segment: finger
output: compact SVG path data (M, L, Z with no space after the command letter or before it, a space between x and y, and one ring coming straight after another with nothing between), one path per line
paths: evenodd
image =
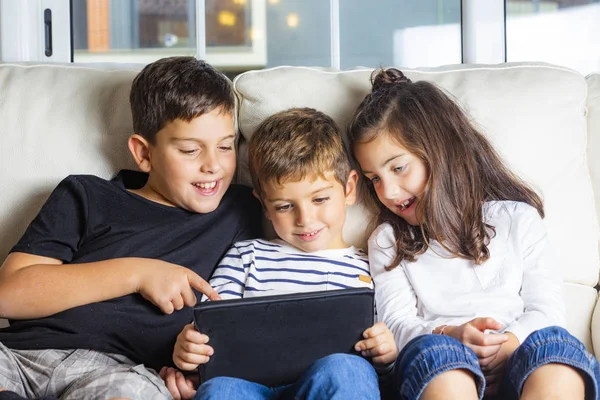
M479 360L487 358L495 354L497 354L501 346L500 345L492 346L479 346L475 345L468 343L470 344L466 344L475 354Z
M180 370L185 371L191 371L197 368L199 364L201 364L205 363L209 361L209 357L205 356L197 356L200 357L204 357L206 358L200 361L205 361L203 362L193 363L187 362L184 360L178 355L174 355L173 360L175 364Z
M194 272L190 270L188 273L188 279L190 286L194 288L207 296L211 300L219 300L221 299L217 292L212 288L208 282L207 282Z
M500 345L504 343L509 339L508 335L504 334L485 334L478 330L474 329L470 329L465 335L465 343L468 343L479 346L489 346Z
M164 368L163 366L159 372L159 376L164 380L166 376L167 370L168 367L165 366Z
M375 336L384 334L388 329L386 325L382 322L378 322L363 332L363 337L366 339L370 337L374 337Z
M196 355L212 356L214 354L214 350L211 346L204 344L197 344L188 342L181 346L182 352L178 352L179 356L183 356L183 354ZM185 356L181 358L187 359Z
M488 369L490 368L490 364L496 359L498 353L495 353L488 357L478 359L479 363L479 364L482 370Z
M383 343L379 345L378 346L361 351L361 355L364 357L375 357L383 355L388 353L392 351L392 346L388 343Z
M180 369L185 371L189 371L195 369L201 364L207 363L210 359L210 353L212 356L212 348L205 346L209 348L207 350L203 350L199 353L191 353L183 352L174 354L174 360L177 364L177 360L181 364Z
M368 350L374 348L378 346L385 341L385 339L384 335L377 335L379 336L372 337L358 342L355 346L355 350L358 351L363 351Z
M176 379L177 387L183 399L192 399L196 392L195 388L191 384L180 371L176 375Z
M182 291L181 290L181 295L186 306L191 307L195 306L197 303L197 298L193 291L190 287L184 287Z
M174 309L173 305L171 301L163 301L156 305L161 309L161 311L168 315L172 314L174 310Z
M175 371L171 371L173 372L167 374L165 381L165 384L171 395L174 399L175 400L181 400L181 396L178 389L176 381Z
M183 340L179 342L186 350L190 350L185 346L195 344L200 345L205 344L209 342L209 337L206 335L199 332L195 330L189 330L182 333Z
M490 317L478 317L480 318L476 318L471 321L471 325L473 326L482 332L487 329L497 330L502 329L503 325L494 319Z
M175 295L171 300L174 310L181 310L184 306L184 301L181 295Z

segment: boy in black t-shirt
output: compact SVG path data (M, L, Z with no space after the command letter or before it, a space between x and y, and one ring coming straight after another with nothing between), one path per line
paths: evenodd
M0 398L59 396L63 398L103 399L117 397L161 399L171 397L156 369L172 364L171 353L177 335L192 318L191 308L202 293L215 300L218 296L205 280L233 242L260 236L260 206L249 188L230 184L236 167L235 138L233 119L234 102L230 82L210 65L190 57L172 57L150 64L139 73L132 84L130 99L135 134L129 138L128 146L141 172L122 171L111 181L92 176L69 176L59 184L0 268L0 317L9 318L11 326L0 331Z

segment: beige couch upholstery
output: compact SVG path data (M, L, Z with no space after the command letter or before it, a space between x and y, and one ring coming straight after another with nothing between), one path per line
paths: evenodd
M583 76L571 70L554 65L518 63L493 66L449 66L431 69L404 70L412 80L432 80L455 96L485 133L512 168L542 193L546 203L546 225L560 261L567 294L568 328L593 352L593 344L600 352L600 311L595 312L598 296L596 288L600 266L598 254L600 201L600 75ZM132 131L127 92L137 70L101 69L78 66L37 65L0 65L0 260L5 257L56 184L68 174L94 174L109 178L120 168L132 168L132 161L126 149L126 139ZM237 123L241 134L239 160L238 181L250 184L246 162L245 142L267 115L293 106L310 106L329 113L343 128L356 106L368 91L371 69L336 72L300 67L280 67L267 70L248 72L237 77L233 83L238 97ZM358 205L351 212L345 228L347 239L354 244L363 245L368 234L368 217Z

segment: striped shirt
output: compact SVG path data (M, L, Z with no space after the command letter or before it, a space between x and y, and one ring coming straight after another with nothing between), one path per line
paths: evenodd
M210 283L223 299L233 299L303 292L323 291L347 288L374 288L369 271L368 258L365 252L354 247L326 250L310 253L303 252L281 240L270 241L260 239L236 242L220 262L211 278Z

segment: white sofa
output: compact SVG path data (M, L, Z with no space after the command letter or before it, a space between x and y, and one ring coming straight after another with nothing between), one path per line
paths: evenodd
M600 202L600 74L585 77L567 68L545 64L518 63L489 66L451 66L429 69L404 70L412 80L431 80L450 92L459 100L514 170L538 189L545 199L547 228L561 262L568 307L568 327L592 352L595 346L600 353L600 307L596 307L598 297L597 286L600 266L598 254ZM133 132L127 94L137 69L100 68L72 65L28 65L0 64L0 261L6 256L56 184L68 174L95 174L109 179L120 168L133 168L133 162L126 148L126 139ZM272 69L248 72L237 77L234 86L238 97L237 122L241 134L237 181L250 184L246 163L245 142L264 118L277 111L294 106L310 106L329 113L343 128L357 105L370 88L369 79L371 70L332 71L299 67L281 67ZM350 214L345 231L350 242L363 246L368 233L368 217L358 205ZM594 205L594 190L598 203Z

